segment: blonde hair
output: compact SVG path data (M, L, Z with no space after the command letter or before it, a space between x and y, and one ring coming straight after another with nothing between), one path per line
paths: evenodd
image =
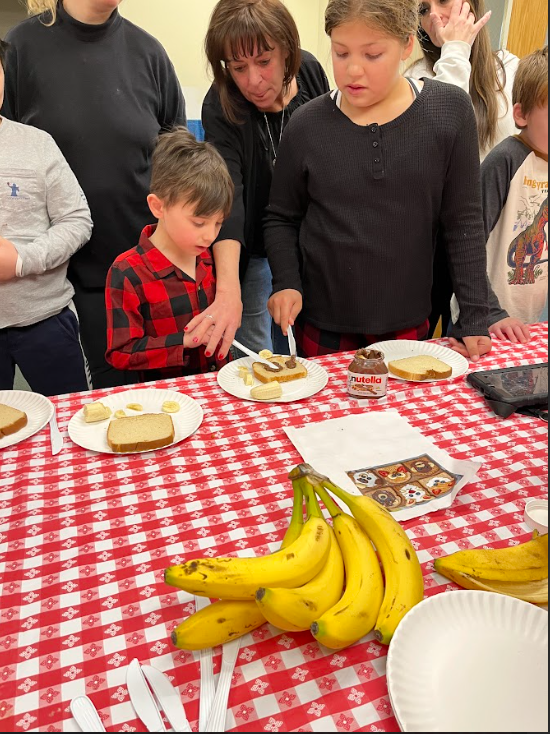
M329 37L338 26L351 21L360 20L388 35L405 41L417 32L418 22L417 0L330 0L325 13L325 31Z
M296 24L290 12L280 0L219 0L212 13L205 41L205 52L214 77L214 82L218 92L225 117L233 124L241 122L240 115L244 101L226 67L226 63L233 58L271 51L273 42L280 45L286 58L283 85L285 94L298 73L301 63L300 37Z
M26 0L28 12L29 16L42 15L46 16L42 19L43 25L50 26L55 23L57 15L57 0Z
M153 154L150 192L156 195L168 206L172 206L182 200L195 205L195 217L209 217L221 211L226 219L232 210L234 185L224 159L211 144L198 141L186 128L178 127L168 133L160 134Z
M488 29L486 25L479 33L472 46L471 59L470 94L476 117L480 150L485 151L493 147L497 139L500 113L499 96L508 106L508 101L505 94L506 76L504 65L498 54L493 51ZM432 70L441 56L441 48L435 46L419 24L418 31L418 37L425 57ZM482 18L486 11L484 0L469 0L471 9L476 19Z
M548 100L548 46L534 52L521 60L515 77L513 89L513 104L521 104L523 117L529 114L537 107L543 107Z

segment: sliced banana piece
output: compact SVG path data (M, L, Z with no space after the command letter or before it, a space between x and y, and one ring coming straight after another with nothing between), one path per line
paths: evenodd
M126 409L138 412L143 411L143 407L141 404L135 403L129 403L131 404L127 404Z
M116 419L118 419L126 417L126 413L124 410L120 409L115 412L114 417Z
M162 406L162 411L166 413L170 413L171 414L179 412L181 410L181 406L178 402L174 401L165 401Z
M259 356L264 359L269 359L274 356L272 352L271 351L266 349L259 352Z

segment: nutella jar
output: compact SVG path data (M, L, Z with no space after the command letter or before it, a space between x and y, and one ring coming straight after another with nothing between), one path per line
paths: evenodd
M353 397L359 399L379 399L385 396L387 391L388 373L388 369L384 361L384 353L366 348L357 352L348 370L348 394Z

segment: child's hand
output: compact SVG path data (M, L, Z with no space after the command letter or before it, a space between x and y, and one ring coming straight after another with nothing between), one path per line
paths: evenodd
M268 309L273 319L282 329L284 336L287 336L288 330L288 326L294 326L295 320L301 311L303 306L303 298L299 291L291 289L286 289L275 294L268 300Z
M184 335L184 349L193 349L202 346L208 346L210 340L214 331L214 323L207 330L200 333L196 330L193 332Z
M6 282L15 279L16 275L16 268L18 256L18 253L13 243L0 236L0 282Z
M462 41L472 45L483 27L487 24L491 17L492 11L487 12L480 20L476 22L474 13L471 10L470 3L459 0L455 0L447 25L445 27L441 17L436 13L431 13L432 32L442 46L446 43L452 41Z
M523 344L528 343L531 339L531 333L529 327L520 320L509 317L492 324L489 328L490 333L500 340L506 340L515 343L519 343Z
M481 357L491 352L492 348L492 341L490 337L480 336L474 336L470 337L464 337L461 342L454 338L450 337L451 348L473 362L478 362Z

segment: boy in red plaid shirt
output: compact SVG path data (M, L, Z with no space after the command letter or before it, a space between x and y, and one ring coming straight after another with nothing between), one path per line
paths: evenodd
M188 323L212 304L215 296L215 277L210 249L232 207L234 187L224 160L210 144L197 141L187 130L180 128L160 136L153 156L151 190L148 201L152 213L158 220L158 224L144 227L138 246L117 257L108 274L106 288L107 326L107 361L117 369L137 371L139 382L171 378L219 369L226 362L205 351L213 330L214 323L201 340L195 333L185 333Z

